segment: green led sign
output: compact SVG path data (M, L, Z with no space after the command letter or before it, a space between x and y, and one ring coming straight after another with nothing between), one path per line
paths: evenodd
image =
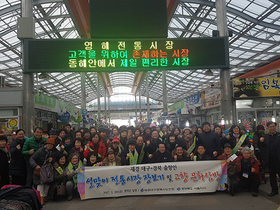
M200 69L211 68L229 68L229 63L227 38L203 38L181 39L144 39L108 40L104 39L74 40L24 40L24 72L104 72L131 71L172 70Z

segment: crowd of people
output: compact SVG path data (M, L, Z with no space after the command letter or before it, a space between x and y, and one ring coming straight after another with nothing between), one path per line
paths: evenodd
M6 136L0 136L0 187L7 184L24 185L36 188L44 198L44 203L49 199L55 199L57 195L65 193L68 200L72 200L77 188L77 176L80 167L95 167L129 165L164 162L222 160L228 165L228 181L227 186L232 195L239 188L251 191L253 196L258 196L258 189L261 182L260 165L263 170L268 166L270 177L270 184L272 189L270 196L278 194L278 190L276 174L280 175L280 135L276 131L276 123L272 122L267 123L269 134L264 134L265 128L261 125L257 126L257 131L253 136L247 133L237 125L232 125L228 133L224 133L219 125L204 122L200 128L194 124L187 128L180 128L175 123L158 125L152 124L133 127L122 126L118 128L117 126L109 127L103 126L87 128L82 128L75 132L71 129L71 125L67 124L63 130L52 129L48 132L44 132L42 128L34 128L34 135L26 140L24 129L16 130L16 139L8 146ZM54 180L50 183L42 183L41 168L47 163L52 163Z

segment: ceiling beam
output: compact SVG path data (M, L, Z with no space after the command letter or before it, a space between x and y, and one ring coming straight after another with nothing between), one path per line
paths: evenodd
M75 27L76 25L77 30L82 38L89 39L91 38L90 33L90 14L89 7L90 9L89 1L87 0L64 0L64 2L74 23ZM110 73L105 73L103 71L100 75L105 86L110 97L113 92L113 88L112 90L109 74Z
M167 0L167 12L168 26L170 22L176 10L176 9L180 2L180 0ZM141 85L145 77L146 73L144 72L136 72L134 78L134 80L131 92L134 96L135 95L138 89Z
M136 72L134 78L133 84L131 92L134 95L136 95L136 93L138 89L138 87L139 89L145 77L146 73L147 72Z

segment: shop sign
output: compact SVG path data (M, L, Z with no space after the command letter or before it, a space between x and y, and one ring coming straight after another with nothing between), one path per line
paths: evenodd
M45 107L52 108L50 109L55 109L56 107L56 98L48 96L48 95L42 93L38 94L36 92L35 97L35 104L38 105Z
M187 98L186 97L186 102L191 105L195 105L200 106L200 93L198 93L196 94L191 96Z
M88 113L87 109L82 109L82 116L89 114Z
M221 90L217 88L208 88L207 90L201 91L200 96L201 109L208 109L216 107L221 106Z
M182 100L180 101L175 103L169 106L168 107L168 112L175 112L180 109L184 108L184 100Z
M235 99L236 98L257 97L263 97L280 96L280 78L247 78L245 79L233 79L234 90L233 90Z
M58 115L58 119L62 122L68 122L71 118L71 116L69 112L67 111L63 112L62 112Z
M16 127L18 125L18 121L16 119L13 119L9 120L9 124L8 122L9 126L10 127Z

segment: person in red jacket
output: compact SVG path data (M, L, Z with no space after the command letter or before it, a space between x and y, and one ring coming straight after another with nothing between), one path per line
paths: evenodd
M259 173L259 165L258 161L253 158L251 154L251 151L249 147L244 147L242 150L242 156L239 157L241 161L241 172L240 183L240 187L247 190L252 191L252 196L256 197L257 195L258 197L258 190L261 180Z
M105 157L107 149L105 144L101 138L100 137L98 133L93 133L95 134L91 135L91 141L88 141L86 145L85 144L84 154L84 158L87 158L89 152L92 151L97 151L100 156L101 154L102 158L102 162Z
M227 160L223 163L226 164L227 164L227 175L228 177L227 182L228 180L227 184L229 188L229 191L232 196L234 196L237 186L238 188L238 183L240 180L239 178L241 170L241 162L239 158L234 154L232 154L232 145L228 143L227 142L224 146L224 152L222 155L218 156L217 160Z

